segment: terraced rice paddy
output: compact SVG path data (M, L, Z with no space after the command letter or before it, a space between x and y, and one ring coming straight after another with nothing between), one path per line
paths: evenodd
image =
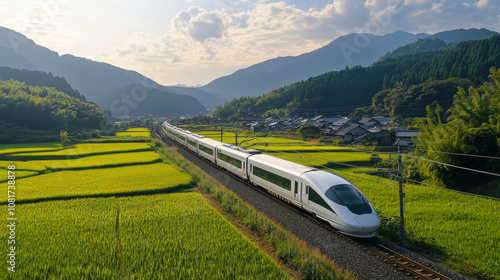
M84 144L77 144L71 148L54 151L37 151L31 152L10 154L10 157L15 160L26 160L49 159L65 159L81 157L94 155L126 152L139 151L145 151L150 150L149 144L145 143L88 143Z
M4 144L0 145L0 154L7 154L18 153L31 152L54 151L63 149L63 146L59 143L53 142L49 142L51 143L34 143L12 144Z
M174 166L167 165L162 163L128 166L116 168L110 168L55 172L17 180L17 201L40 201L66 198L89 197L95 197L117 195L125 195L137 193L143 193L168 192L170 188L180 187L181 186L188 187L191 181L190 176L177 170ZM8 196L0 197L0 203L5 203Z
M99 155L94 156L63 160L51 160L29 161L28 163L42 166L42 165L52 170L66 170L89 169L113 167L132 165L136 165L161 162L161 158L153 151L148 151L142 152L119 153Z
M229 223L198 194L189 192L192 184L192 176L179 171L175 165L161 162L161 158L145 143L98 143L78 144L68 150L52 143L31 145L0 145L0 153L8 154L11 159L0 162L0 182L7 184L7 166L15 165L16 218L20 225L16 229L16 272L12 273L5 268L0 271L0 279L215 279L289 279L277 263ZM7 195L0 197L0 205L7 208ZM7 240L9 232L5 229L0 232L0 238ZM129 133L146 133L142 130ZM3 212L4 221L8 211Z
M118 132L117 131L116 136L124 136L141 137L149 137L150 135L150 133L148 129L146 128L131 128L124 132Z
M264 253L205 202L199 194L188 193L145 196L138 196L115 198L89 198L28 204L19 206L19 220L24 221L23 226L19 228L18 235L23 237L17 245L19 258L23 260L23 264L12 279L198 279L206 278L229 279L245 278L258 279L287 279L286 274L282 272L276 262ZM4 269L0 271L0 278L5 279L7 271Z

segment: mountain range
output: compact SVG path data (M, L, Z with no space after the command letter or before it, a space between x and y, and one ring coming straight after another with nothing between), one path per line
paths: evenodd
M423 33L415 34L399 31L382 36L370 34L351 34L339 37L327 45L314 51L297 56L289 57L281 57L265 61L237 71L230 75L219 78L202 87L206 91L219 93L231 99L235 97L261 95L283 86L331 71L343 70L347 67L359 66L367 66L375 62L381 57L397 48L425 38L442 40L447 44L454 44L463 41L486 38L498 33L483 29L472 29L466 30L457 28L457 30L441 32L431 35Z
M421 33L415 34L399 31L382 36L367 34L351 34L340 37L323 47L311 52L292 57L280 57L262 62L217 79L199 88L194 88L179 86L162 86L137 72L123 69L113 65L71 55L62 55L37 44L22 34L0 26L0 65L20 69L44 71L64 78L77 92L105 109L111 109L113 102L122 101L118 93L123 94L127 90L132 90L138 85L148 85L147 92L154 93L154 101L182 102L175 108L184 108L177 114L203 113L207 110L201 108L199 102L206 108L212 109L221 104L236 97L261 95L283 86L331 71L340 70L358 65L367 66L375 62L387 53L425 38L442 40L446 46L465 40L485 38L497 33L483 29L455 30L430 35ZM195 98L179 98L179 95L187 95ZM166 95L159 99L158 94Z
M218 104L222 104L225 100L223 97L194 88L174 87L165 87L134 71L126 70L106 63L98 62L92 60L71 55L64 55L60 56L58 53L37 44L22 34L6 28L0 27L0 66L4 66L19 69L35 70L40 71L49 72L57 76L64 77L72 87L84 95L87 100L95 102L100 106L108 109L111 105L106 103L109 95L114 93L115 91L128 85L142 84L152 88L163 92L167 95L177 94L190 95L203 102L208 107L214 107ZM197 103L194 107L189 110L191 112L196 110Z

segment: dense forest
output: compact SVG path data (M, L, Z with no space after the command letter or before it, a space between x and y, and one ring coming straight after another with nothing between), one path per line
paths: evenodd
M106 118L102 110L95 105L70 96L51 87L30 86L18 81L9 80L0 82L0 128L2 132L0 143L6 143L17 140L21 135L24 138L30 134L44 134L59 135L60 130L71 130L98 129ZM52 136L48 136L48 140L54 139Z
M52 73L47 73L40 71L21 70L8 67L0 67L0 80L10 80L23 81L26 85L33 86L38 86L53 87L57 90L63 92L69 96L74 97L83 101L86 101L85 97L78 92L79 91L73 89L63 77L54 76Z
M486 82L478 89L471 87L467 91L460 86L449 112L449 117L443 117L443 108L438 104L434 106L427 106L427 125L422 126L422 132L417 141L417 147L424 157L432 161L418 161L418 173L421 179L425 179L431 183L469 191L485 185L491 187L486 190L486 194L490 191L498 190L499 181L497 177L443 165L432 162L443 162L449 164L487 172L499 173L500 169L500 162L490 157L500 157L500 71L492 67L490 77L495 83Z
M438 104L446 111L451 107L458 87L467 88L474 85L469 79L454 78L450 78L445 80L435 80L431 79L423 83L416 85L404 85L400 82L391 88L380 91L373 97L371 106L363 107L357 109L350 115L359 119L366 115L373 116L388 116L392 118L400 118L404 119L418 117L425 117L427 114L426 106L430 104Z
M451 86L448 92L456 92L457 83L467 83L464 79L469 79L473 84L478 85L485 81L488 76L490 67L500 65L500 34L487 39L462 42L451 49L423 52L413 54L401 55L395 58L380 61L368 67L357 66L341 71L331 72L289 85L282 87L260 97L243 97L226 103L215 110L214 116L224 118L237 118L249 114L264 114L270 110L278 110L287 115L304 115L308 112L329 115L347 114L353 111L356 107L371 106L373 97L380 91L400 87L407 87L406 91L413 85L433 83L429 80L443 80L442 84ZM462 79L454 82L447 79L454 77ZM394 111L391 107L385 111Z

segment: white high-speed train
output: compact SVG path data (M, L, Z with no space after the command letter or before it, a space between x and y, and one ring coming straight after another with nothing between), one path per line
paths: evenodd
M353 236L366 238L373 237L380 224L379 217L371 204L364 194L355 186L345 179L333 173L302 165L261 153L255 150L251 150L213 140L176 127L165 122L163 126L168 137L200 156L241 178L261 187L312 213L317 217L329 223L332 227L345 234Z

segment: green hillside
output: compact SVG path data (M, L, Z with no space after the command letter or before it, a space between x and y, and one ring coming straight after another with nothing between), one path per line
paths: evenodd
M500 65L500 34L487 39L463 42L450 50L442 50L405 55L375 63L368 67L358 66L340 71L331 72L289 85L282 87L260 97L251 98L245 97L239 98L218 107L213 114L218 117L227 118L231 116L240 117L248 113L257 114L263 114L269 110L278 109L289 115L293 114L306 115L315 112L328 115L348 114L358 107L371 105L372 99L379 91L399 86L408 86L422 84L430 79L439 80L444 80L454 77L465 79L467 78L477 85L481 84L489 75L489 68ZM457 87L453 85L455 92Z
M70 96L51 87L41 86L29 86L22 82L10 80L11 81L0 81L0 129L2 132L0 135L0 143L23 142L32 140L43 141L57 141L60 130L69 130L98 129L106 117L102 110L95 105Z

